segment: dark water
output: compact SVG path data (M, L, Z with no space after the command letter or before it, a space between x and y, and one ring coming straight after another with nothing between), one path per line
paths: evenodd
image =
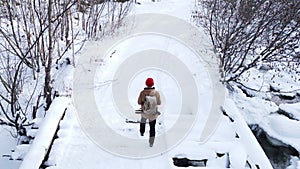
M174 157L173 160L173 164L178 167L192 167L190 166L195 167L205 167L207 162L207 159L197 160L193 160L186 158L180 158Z
M270 137L264 130L257 125L250 125L250 127L255 136L265 152L271 163L274 169L286 169L290 164L291 156L295 156L299 157L299 153L295 148L280 141ZM276 141L276 145L274 144Z

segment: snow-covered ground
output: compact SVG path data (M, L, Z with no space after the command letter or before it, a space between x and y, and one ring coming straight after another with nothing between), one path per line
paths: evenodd
M251 70L252 74L247 81L243 82L246 86L261 92L245 89L243 91L237 88L232 96L240 112L249 125L258 125L263 131L267 133L267 141L272 145L274 149L278 148L278 153L281 151L279 146L285 147L292 146L296 151L300 152L300 136L298 132L300 128L299 115L299 92L300 86L298 82L293 80L289 80L286 78L292 76L287 72L281 72L281 77L272 78L274 73L272 70L263 73L257 70ZM290 164L289 168L298 168L300 163L298 153L293 150L291 154L290 162L283 160L287 158L283 156L281 162L277 161L276 156L273 162L273 165L280 167L281 163ZM272 87L276 91L269 90L271 85ZM271 150L270 156L275 155Z
M12 150L14 150L17 144L17 139L12 137L11 133L10 132L10 128L5 127L7 126L1 126L0 124L0 136L1 140L0 147L0 154L1 152L0 162L1 166L5 166L5 169L14 169L18 168L21 162L22 161L10 160L11 158Z
M297 96L300 86L296 83L283 78L273 79L271 71L262 75L256 70L252 70L255 75L243 82L247 86L263 92L255 97L247 97L240 89L236 88L235 92L226 92L226 97L214 98L215 87L205 61L197 56L198 51L191 50L188 44L182 43L180 34L177 38L151 32L135 34L129 38L123 39L105 52L99 50L101 42L88 42L79 56L75 70L69 66L61 68L63 72L55 77L56 87L70 95L71 84L74 79L73 72L81 70L79 88L75 81L76 92L72 100L73 104L68 105L66 115L60 124L59 137L54 143L47 163L48 169L123 168L141 169L154 168L178 168L173 163L172 157L185 157L195 160L207 159L207 168L255 168L255 163L262 168L271 168L270 164L251 132L246 123L251 124L257 124L267 132L269 136L292 146L300 152L300 137L299 132L300 126L299 103L279 103L273 100L280 94ZM125 123L125 119L139 120L139 115L134 114L134 109L138 108L136 101L139 92L144 86L144 79L151 75L155 80L155 86L161 92L164 104L160 108L162 115L158 118L157 127L157 137L153 148L148 147L148 133L143 137L139 136L139 124ZM150 13L167 14L190 22L190 16L194 6L194 1L164 0L153 2L149 0L140 0L134 7L131 15ZM8 137L9 133L0 129L1 138L10 139L1 143L0 152L8 155L16 142ZM214 99L223 100L224 104L224 110L229 116L221 115L210 116L213 108ZM199 48L201 54L211 56L212 52L208 37L199 30L203 45ZM5 158L0 158L0 164L4 164L9 169L15 169L20 165L18 161L10 161ZM293 157L289 169L296 169L300 167L299 157ZM271 84L275 88L284 92L271 95L268 91ZM280 114L274 113L280 109L289 113L292 119ZM144 68L140 68L153 60L153 65ZM198 99L197 106L192 106L194 98ZM295 90L295 92L285 93L289 89ZM179 24L174 30L181 29ZM144 27L150 27L146 21ZM123 95L115 95L116 91ZM101 122L98 117L104 118ZM153 27L154 31L160 29ZM83 64L81 58L85 58ZM275 79L276 85L272 84Z

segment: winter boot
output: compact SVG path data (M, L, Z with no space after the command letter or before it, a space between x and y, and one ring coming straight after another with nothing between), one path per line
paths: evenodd
M155 138L156 137L150 137L149 140L149 146L152 147L153 147L154 142Z

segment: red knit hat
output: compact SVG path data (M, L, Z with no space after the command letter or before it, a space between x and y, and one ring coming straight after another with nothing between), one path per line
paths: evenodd
M154 86L154 80L151 78L147 78L145 83L146 85L146 86L150 87Z

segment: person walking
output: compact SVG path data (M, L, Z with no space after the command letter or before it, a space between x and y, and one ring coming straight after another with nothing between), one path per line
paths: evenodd
M155 132L155 130L156 120L159 114L157 106L161 104L161 101L159 92L155 90L154 84L154 80L151 78L147 78L145 82L146 86L140 93L138 99L138 104L141 105L142 109L141 118L140 128L140 132L141 136L143 136L145 131L146 122L147 120L149 121L150 129L149 143L150 147L152 147L154 143L156 130ZM153 108L149 108L149 107L153 106ZM148 107L149 109L150 110L146 110Z

